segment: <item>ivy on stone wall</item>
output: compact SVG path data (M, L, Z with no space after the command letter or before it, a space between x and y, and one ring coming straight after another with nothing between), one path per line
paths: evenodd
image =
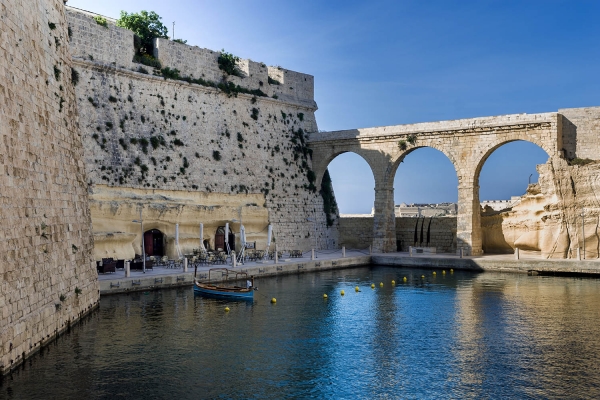
M323 199L323 208L325 215L326 213L327 227L332 226L336 217L338 213L338 209L334 194L331 179L328 170L326 170L321 183L321 188L320 192Z

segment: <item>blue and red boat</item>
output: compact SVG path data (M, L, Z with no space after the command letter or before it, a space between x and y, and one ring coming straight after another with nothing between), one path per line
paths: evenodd
M221 298L247 300L253 300L254 284L254 279L252 276L249 280L246 272L238 272L231 271L226 268L214 268L209 270L208 279L208 283L201 283L195 279L193 288L195 294L216 298ZM211 282L215 274L221 272L221 280L228 281L231 276L235 274L234 280L237 281L243 280L246 284L246 286L218 286L212 283Z

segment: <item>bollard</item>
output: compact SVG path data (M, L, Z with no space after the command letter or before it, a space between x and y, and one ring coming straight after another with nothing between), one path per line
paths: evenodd
M315 251L313 247L311 254L311 260L315 260Z
M342 249L342 258L345 258L346 254L345 256L345 246L343 246Z
M130 277L130 263L131 262L127 261L125 263L125 277Z
M460 251L460 256L461 260L463 258L464 254L463 248L461 246Z
M409 257L412 257L413 255L412 250L412 246L409 246Z
M577 259L580 260L581 260L581 249L579 248L577 248Z
M186 258L184 258L184 262L183 264L184 268L184 272L187 272L188 270L188 259Z
M372 255L372 245L370 245L369 248L369 255Z
M519 248L515 247L515 259L518 260L520 259L520 252Z

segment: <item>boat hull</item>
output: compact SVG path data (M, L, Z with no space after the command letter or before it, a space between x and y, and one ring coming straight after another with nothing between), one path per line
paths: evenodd
M237 288L229 288L205 285L196 283L194 286L194 293L197 294L209 297L218 298L236 299L251 300L253 299L253 289Z

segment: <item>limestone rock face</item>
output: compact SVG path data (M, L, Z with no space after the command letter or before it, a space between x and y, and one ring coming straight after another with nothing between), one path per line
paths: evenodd
M235 248L240 249L240 221L244 225L246 233L246 242L256 242L256 248L262 249L266 246L269 221L269 215L263 196L258 194L232 194L210 193L164 190L155 190L109 187L105 185L96 185L90 196L90 205L94 229L94 256L97 261L103 258L133 259L136 254L142 254L141 245L141 225L133 220L140 221L140 211L145 231L158 230L162 234L163 246L166 255L172 259L178 256L175 244L176 224L179 224L179 247L182 254L191 254L193 250L200 247L200 227L199 223L203 223L203 240L208 240L209 247L215 249L215 236L217 229L228 223L236 238ZM275 228L274 237L276 243L279 233Z
M598 218L600 214L600 163L594 162L584 165L569 165L567 161L559 157L551 157L547 163L537 167L540 175L538 184L530 186L519 204L510 210L493 214L487 213L482 214L483 251L490 253L512 252L516 246L521 249L539 251L547 258L576 258L577 248L584 248L583 234L585 233L585 242L586 258L598 258L599 248L599 237ZM584 220L585 226L581 227Z

